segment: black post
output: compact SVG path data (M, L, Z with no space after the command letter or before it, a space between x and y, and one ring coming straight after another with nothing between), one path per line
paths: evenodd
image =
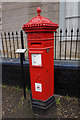
M78 37L79 29L77 29L77 35L76 44L75 55L75 61L76 59L77 53L77 49L78 41Z
M16 35L17 45L17 49L19 49L19 45L18 38L18 32L16 30ZM18 57L19 59L19 55L18 53Z
M4 32L5 39L5 43L7 52L7 59L9 57L8 52L8 47L7 42L6 33Z
M24 97L26 100L26 86L25 82L24 73L23 63L23 59L24 53L20 53L20 57L21 65L21 70L22 74L23 86Z
M56 59L56 35L57 31L55 31L55 52L54 50L55 54L55 61Z
M14 38L14 33L12 31L12 35L13 43L14 55L16 59L15 49L15 45Z
M61 46L62 34L62 28L60 31L60 61L61 59Z
M23 36L23 31L21 29L21 45L22 49L24 49L24 45ZM23 53L23 58L25 61L25 57Z
M11 44L10 33L8 31L8 37L9 41L10 51L11 59L12 57L12 51Z
M72 39L73 33L73 29L71 29L71 39L70 50L70 60L71 60L72 48Z
M65 36L65 61L66 59L66 55L67 43L67 28L65 31L66 38Z

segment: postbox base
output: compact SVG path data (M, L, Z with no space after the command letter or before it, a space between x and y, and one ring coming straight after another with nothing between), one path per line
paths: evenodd
M48 99L46 101L36 100L32 99L32 106L35 110L36 108L46 110L52 106L55 102L55 100L54 95L52 96Z

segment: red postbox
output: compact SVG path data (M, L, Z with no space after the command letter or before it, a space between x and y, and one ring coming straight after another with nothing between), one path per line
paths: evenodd
M45 109L49 107L48 106L52 105L53 102L54 104L54 60L53 62L54 56L54 31L59 27L58 24L53 23L53 22L46 18L41 16L40 14L41 10L39 6L37 9L38 15L30 20L28 23L24 24L22 29L27 33L28 49L29 49L28 53L29 57L30 77L31 81L32 101L32 106L41 108Z

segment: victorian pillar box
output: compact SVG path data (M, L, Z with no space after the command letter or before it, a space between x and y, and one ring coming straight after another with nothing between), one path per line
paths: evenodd
M41 10L39 6L37 9L38 15L30 20L28 23L24 24L22 29L27 33L28 51L29 59L30 77L31 82L32 100L32 105L33 107L37 107L45 109L49 107L48 106L54 102L54 59L54 31L59 27L58 24L53 23L53 22L46 18L41 16L40 14Z

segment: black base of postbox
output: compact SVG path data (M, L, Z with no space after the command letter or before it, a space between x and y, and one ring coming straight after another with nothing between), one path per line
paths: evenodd
M55 100L54 95L52 96L48 99L45 101L38 100L32 99L32 98L31 96L32 106L33 110L37 111L37 110L41 109L39 110L48 110L55 102Z

